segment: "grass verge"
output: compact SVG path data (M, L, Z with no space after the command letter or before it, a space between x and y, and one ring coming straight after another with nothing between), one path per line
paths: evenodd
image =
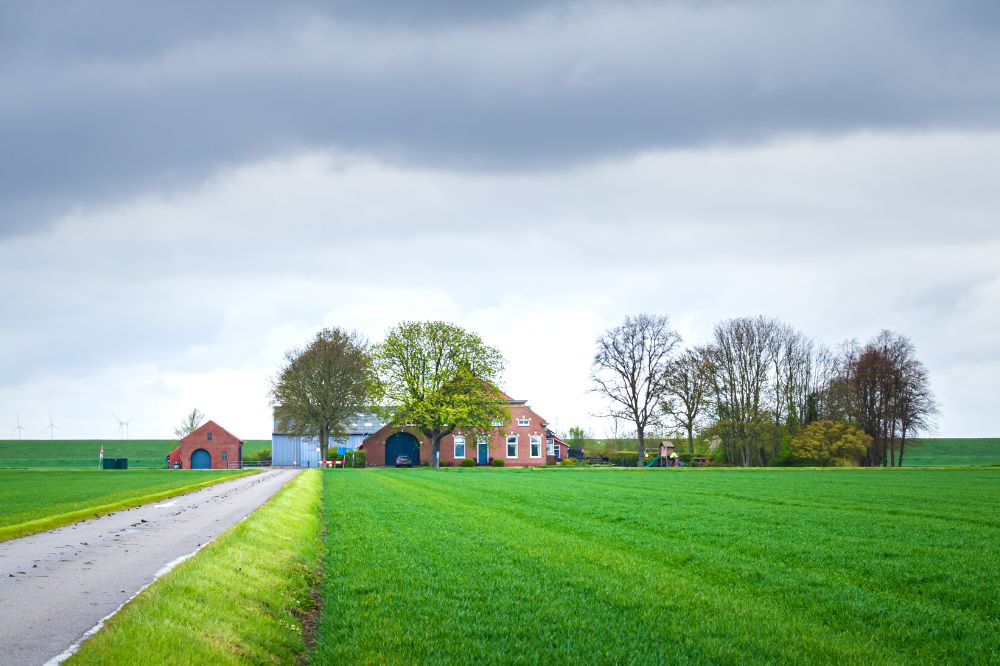
M194 557L178 566L136 597L102 629L84 643L68 664L298 664L307 648L303 630L303 617L316 610L312 592L322 550L321 486L323 473L318 470L306 470L252 515L223 534Z
M21 537L182 494L254 472L149 470L125 471L11 470L0 470L0 541Z

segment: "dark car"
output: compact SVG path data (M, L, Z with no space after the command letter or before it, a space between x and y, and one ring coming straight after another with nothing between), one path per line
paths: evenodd
M395 466L398 467L412 467L413 465L411 457L407 455L400 455L396 457Z

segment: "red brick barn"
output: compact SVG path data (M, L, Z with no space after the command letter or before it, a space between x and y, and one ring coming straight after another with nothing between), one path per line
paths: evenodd
M239 467L242 460L243 441L223 428L213 421L208 421L180 441L180 446L167 455L167 463L170 468L178 467L184 469L226 469Z
M511 412L511 420L507 423L496 423L487 435L463 434L460 430L441 439L440 462L442 466L459 465L463 458L471 458L479 465L488 465L493 458L503 460L506 466L533 466L547 464L547 423L522 400L514 400L505 395L505 401ZM430 452L430 441L420 433L408 428L385 426L365 439L359 448L366 451L367 464L371 466L393 466L397 455L409 455L415 465L429 462Z

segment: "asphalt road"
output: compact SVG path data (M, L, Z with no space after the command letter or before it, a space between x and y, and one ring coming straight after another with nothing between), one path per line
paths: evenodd
M0 665L11 666L57 663L68 656L85 635L166 570L254 511L300 471L296 470L274 470L218 484L191 493L0 544Z

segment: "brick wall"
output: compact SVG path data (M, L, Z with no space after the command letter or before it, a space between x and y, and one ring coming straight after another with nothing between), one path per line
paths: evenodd
M195 451L202 449L206 450L211 456L211 469L229 469L229 463L237 463L241 458L241 451L242 441L211 420L181 440L178 449L182 469L191 469L191 458Z

